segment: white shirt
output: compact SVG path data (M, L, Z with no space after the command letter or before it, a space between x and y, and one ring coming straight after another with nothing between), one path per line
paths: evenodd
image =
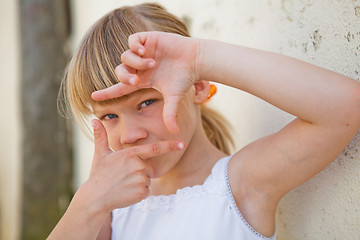
M113 210L112 231L112 239L117 240L126 240L131 239L148 240L216 240L214 239L229 240L233 239L242 240L273 240L277 237L275 233L273 237L268 238L255 231L245 220L238 209L234 200L229 184L227 166L231 157L226 157L219 160L213 168L211 173L205 181L203 185L198 185L177 190L176 194L163 196L151 196L134 205L125 208Z

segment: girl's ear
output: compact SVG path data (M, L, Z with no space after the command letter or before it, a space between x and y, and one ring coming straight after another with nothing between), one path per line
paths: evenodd
M201 104L207 101L209 95L210 89L210 84L209 82L204 80L200 80L194 84L195 90L195 94L194 103L197 104Z

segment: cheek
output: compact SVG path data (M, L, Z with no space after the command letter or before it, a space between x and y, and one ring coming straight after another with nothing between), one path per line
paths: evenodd
M105 127L107 133L107 137L108 143L110 147L113 151L116 151L121 150L121 147L119 139L119 135L116 134L116 131L113 130L107 127Z
M156 135L161 139L167 139L166 135L170 134L166 127L166 126L163 119L163 105L159 105L151 111L143 115L141 120L143 123L144 128L145 128L154 135Z
M159 140L165 140L172 139L173 135L167 129L163 120L162 115L160 116L162 117L153 117L145 119L144 120L144 126L150 134L149 135L149 136L153 135L152 136Z

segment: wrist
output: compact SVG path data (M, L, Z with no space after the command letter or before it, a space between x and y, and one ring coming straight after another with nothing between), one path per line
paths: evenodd
M215 49L210 49L213 47L211 47L213 40L197 39L197 43L196 64L196 79L199 80L214 81L213 77L211 75L215 67L211 59L214 56L210 56L211 52L217 50Z
M99 216L105 216L112 210L106 209L105 205L102 200L103 199L99 199L94 191L93 185L88 180L79 187L78 191L74 194L74 199L79 208L83 209L83 210L89 218L93 218Z
M62 239L95 239L99 232L104 220L107 216L107 212L103 210L103 208L99 207L100 205L95 203L91 200L93 195L89 189L89 188L85 182L79 189L75 194L68 208L63 216L59 222L53 230L47 239L49 240Z

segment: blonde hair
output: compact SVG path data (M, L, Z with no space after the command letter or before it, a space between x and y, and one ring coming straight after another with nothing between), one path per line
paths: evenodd
M74 55L68 65L60 92L65 101L66 109L71 110L76 120L85 132L90 133L91 132L86 123L88 117L92 115L92 110L91 106L95 103L91 97L91 93L111 86L119 82L114 71L115 67L121 63L121 54L128 49L128 38L131 34L152 30L175 33L184 36L191 37L185 24L175 16L169 13L165 8L158 4L152 3L146 3L130 7L124 7L116 9L110 12L97 21L89 30L84 37ZM229 123L218 113L202 104L201 109L202 121L204 129L210 141L219 149L229 155L233 145L233 141L229 132Z

